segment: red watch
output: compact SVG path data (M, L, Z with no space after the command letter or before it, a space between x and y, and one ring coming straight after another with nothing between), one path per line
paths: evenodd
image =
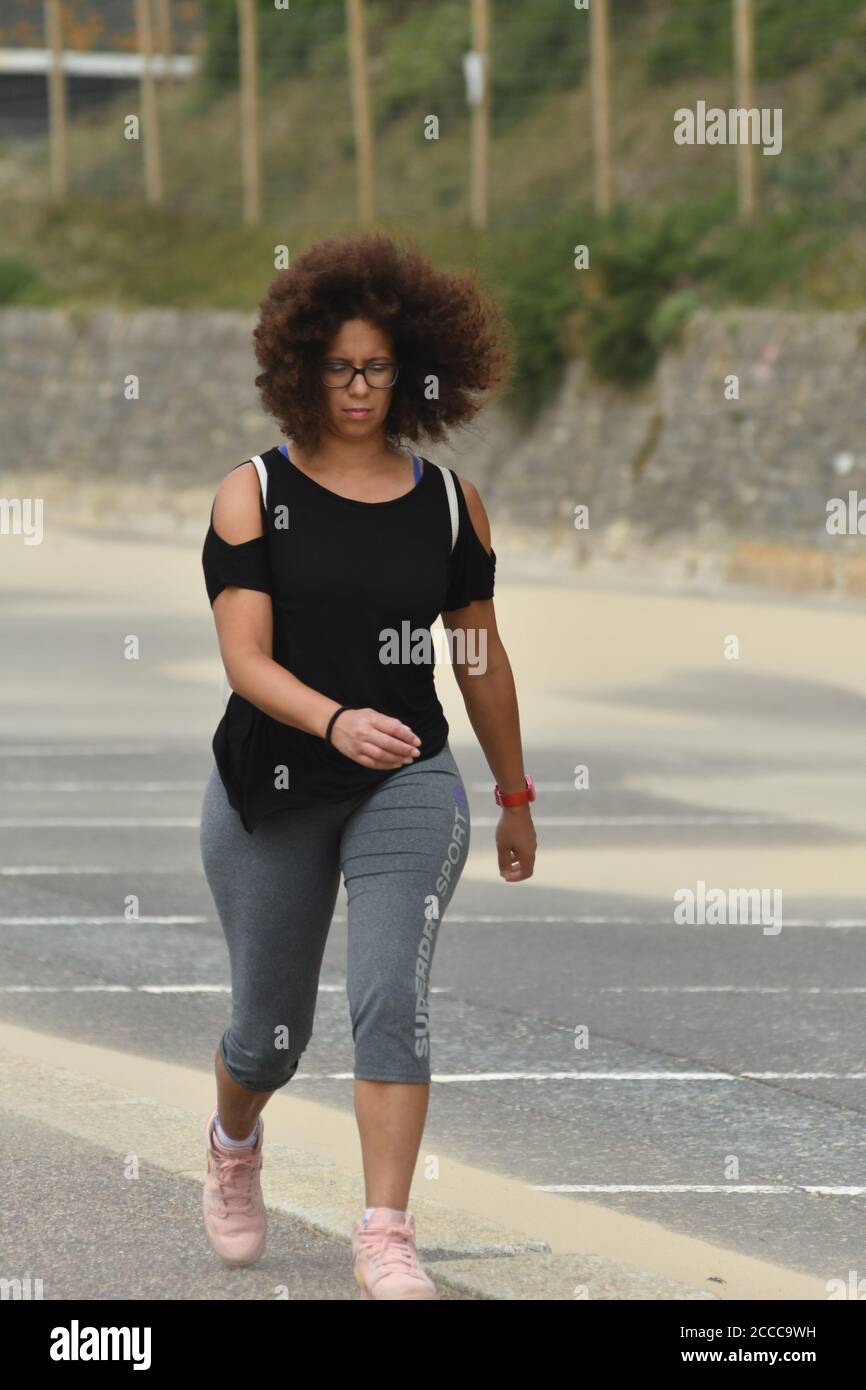
M498 805L507 807L528 804L536 799L536 792L534 783L530 774L525 774L525 780L526 786L525 790L513 793L503 793L497 783L494 788L495 801Z

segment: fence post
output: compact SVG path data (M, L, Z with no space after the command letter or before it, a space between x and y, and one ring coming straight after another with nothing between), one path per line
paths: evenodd
M371 227L375 216L373 136L369 92L363 0L347 0L347 14L352 102L355 139L359 221L363 227Z
M50 64L48 80L48 92L50 144L51 190L53 198L60 200L66 197L68 186L66 128L66 94L65 77L62 65L62 18L59 0L45 0L44 10L46 43L50 56Z
M258 50L256 0L238 0L241 80L240 102L244 223L259 224L261 217L261 184L258 127Z
M734 0L733 11L736 95L736 106L749 111L755 107L754 74L754 12L752 0ZM755 148L750 140L740 140L737 145L737 172L739 220L748 223L754 221L757 205L757 194Z
M480 66L480 94L471 109L471 183L470 196L471 222L474 227L482 229L488 226L489 200L488 184L491 75L490 71L491 19L489 0L471 0L472 46Z
M148 204L162 204L162 180L158 114L152 64L152 36L149 0L136 0L136 16L139 53L142 61L140 86L144 145L146 196Z
M164 80L170 87L173 82L173 76L171 64L172 58L172 31L170 5L170 0L156 0L157 8L157 48L164 58Z
M609 21L608 0L590 0L590 73L594 166L594 202L597 213L604 216L610 211L612 196L609 60Z

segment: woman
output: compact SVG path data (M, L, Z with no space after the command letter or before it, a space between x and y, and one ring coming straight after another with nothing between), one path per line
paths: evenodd
M438 439L479 411L484 393L503 379L510 354L505 323L472 280L437 272L424 256L372 234L317 244L274 278L254 333L262 404L279 423L286 441L229 472L217 491L201 560L231 694L213 742L215 763L203 796L201 858L227 940L231 969L233 1014L216 1052L217 1105L206 1125L205 1225L211 1245L228 1265L249 1265L265 1251L266 1220L260 1184L264 1104L294 1075L312 1032L319 973L342 871L348 898L348 993L355 1052L355 1106L362 1147L367 1207L352 1229L354 1271L364 1299L436 1299L436 1288L418 1262L409 1193L427 1111L430 1078L429 975L438 923L460 877L469 847L469 807L434 684L430 626L440 614L453 646L451 661L469 716L494 776L501 813L496 836L501 876L512 883L532 875L536 845L511 667L498 635L492 599L495 562L487 516L475 487L401 447L401 437Z

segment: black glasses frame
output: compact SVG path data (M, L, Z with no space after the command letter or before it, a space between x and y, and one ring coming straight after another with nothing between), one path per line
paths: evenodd
M386 386L381 386L370 382L366 375L366 367L354 367L349 380L338 385L325 381L320 369L320 378L323 384L330 389L344 389L351 386L355 378L359 373L363 376L366 383L371 389L390 389L396 383L399 373L399 366L395 364L394 369L394 376L391 382Z

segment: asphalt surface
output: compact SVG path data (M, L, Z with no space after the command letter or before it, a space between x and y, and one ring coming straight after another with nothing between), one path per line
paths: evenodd
M683 601L683 650L675 676L636 664L632 679L562 675L552 694L575 717L556 726L529 694L521 706L528 764L539 785L537 870L529 884L507 885L495 877L491 780L479 748L460 732L450 741L470 793L473 824L470 864L439 934L433 979L433 1085L425 1146L540 1187L590 1188L593 1201L828 1280L866 1268L864 966L866 892L849 873L833 880L833 856L862 856L866 778L862 657L850 647L851 672L787 670L713 674L688 649L688 626L713 621L714 601ZM12 654L0 714L3 802L0 861L1 1017L40 1031L212 1071L212 1053L229 1014L227 953L198 856L198 816L218 711L215 688L188 671L215 662L209 616L92 608L57 588L3 604L0 645ZM216 1268L199 1226L200 1189L151 1171L119 1198L113 1157L4 1109L2 1123L7 1261L17 1268L51 1264L53 1297L267 1298L282 1284L293 1298L356 1297L345 1246L279 1215L265 1264L240 1274ZM744 872L722 881L750 888L756 853L784 866L784 928L775 936L754 925L674 925L670 893L655 892L657 863L681 864L674 884L694 884L693 866L706 861L709 884L720 853ZM352 1111L352 1051L345 991L345 900L342 889L323 967L315 1033L292 1086L311 1098ZM634 596L634 624L663 620L651 596ZM124 661L118 653L127 634L138 634L144 660ZM590 766L591 788L576 794L570 780L576 763ZM129 895L138 898L140 920L123 920ZM779 604L759 609L768 633ZM520 689L520 642L510 647ZM770 1192L736 1192L739 1185L770 1186Z

